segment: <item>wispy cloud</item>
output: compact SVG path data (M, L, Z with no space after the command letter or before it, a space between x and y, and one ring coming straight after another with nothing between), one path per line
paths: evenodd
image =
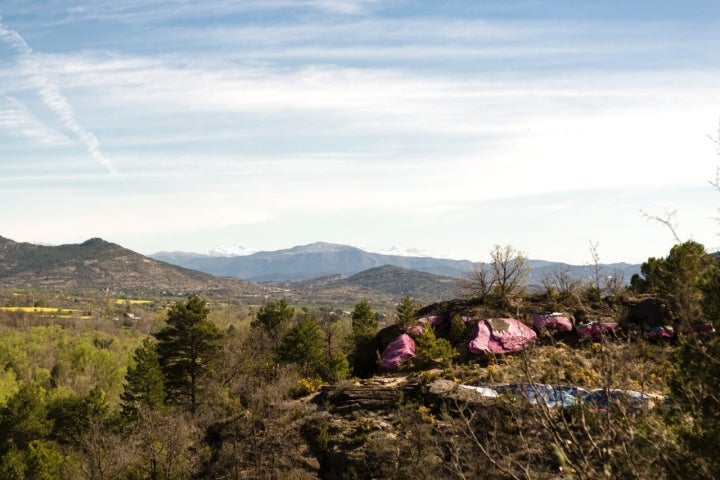
M104 105L122 110L123 106L142 108L147 116L158 110L169 114L182 112L287 114L291 112L324 112L339 115L346 126L382 130L393 125L398 129L473 135L484 133L501 134L519 133L532 125L534 132L555 130L565 123L572 125L571 115L620 116L628 111L653 113L682 107L711 110L710 102L719 96L716 89L716 72L701 73L685 70L657 72L570 72L560 77L539 72L510 75L478 73L474 75L455 76L444 74L419 75L392 68L349 68L338 66L302 66L295 68L235 65L212 60L189 62L182 58L148 59L141 57L110 58L97 55L65 55L44 59L44 64L70 88L89 92ZM602 126L598 123L592 126L597 130Z
M82 235L63 226L63 210L85 218L87 235L122 235L129 230L172 249L191 232L186 218L198 219L196 238L223 232L245 242L268 249L268 239L282 238L284 247L300 241L295 232L321 239L365 243L417 245L434 250L484 251L483 243L512 243L532 255L553 257L552 250L568 253L569 238L586 254L588 235L614 248L618 259L632 239L639 239L639 208L653 209L656 198L682 206L680 187L703 185L717 157L705 135L716 126L719 100L715 25L696 29L682 23L688 8L646 15L636 6L620 18L620 0L599 6L546 2L423 2L356 0L70 0L59 2L4 0L5 21L18 30L2 25L0 54L13 53L0 66L0 127L14 135L55 146L68 137L102 163L105 159L97 139L122 169L127 185L122 190L78 148L27 149L27 141L0 144L0 157L19 150L26 168L0 162L0 196L7 202L27 204L26 214L2 220L16 231L35 228L26 218L44 218L59 233ZM49 195L60 200L46 213L43 209ZM110 214L117 221L94 232ZM625 197L624 192L651 192L645 197ZM712 205L712 200L694 200L686 205ZM638 251L648 248L646 240L638 242ZM38 228L31 237L44 238Z
M31 113L27 107L15 98L0 94L0 130L8 132L14 136L26 138L43 145L52 146L68 145L72 142L67 136L49 127L39 120Z
M242 186L242 197L230 196L233 204L273 206L278 211L381 211L388 206L419 212L490 199L551 192L565 185L581 185L587 190L611 185L630 189L678 183L703 183L707 156L700 139L718 115L713 106L720 98L716 88L716 74L675 71L649 73L621 72L574 72L561 78L552 75L476 76L418 75L388 68L344 68L339 66L284 68L224 64L214 60L189 62L179 57L124 57L83 54L43 57L43 64L76 95L93 98L97 109L113 112L113 118L98 118L99 125L110 131L117 120L124 132L122 143L152 147L152 162L146 166L148 154L139 149L135 164L126 152L121 161L139 173L128 178L149 188L185 191L206 184L208 197ZM683 159L685 168L677 169L677 159ZM283 185L270 193L268 185Z
M96 136L77 121L72 107L56 85L49 80L41 65L34 57L32 50L18 32L12 29L2 22L2 17L0 17L0 38L16 51L30 72L37 86L37 93L45 104L49 108L59 117L63 124L85 147L91 157L106 168L112 175L118 175L118 170L112 161L104 155L100 148L99 142Z
M70 0L62 2L43 2L42 7L47 19L43 21L47 24L61 24L82 21L96 21L143 24L159 21L164 23L170 20L185 17L206 18L222 18L233 15L262 12L317 12L341 16L350 16L365 15L384 7L398 2L400 0L244 0L238 1L216 0L205 0L201 2L193 0L96 0L89 2L82 0ZM13 10L29 15L38 12L38 6L23 0L13 6Z
M383 0L309 0L311 1L304 2L313 7L329 11L335 13L347 14L354 15L367 13L369 11L382 5Z

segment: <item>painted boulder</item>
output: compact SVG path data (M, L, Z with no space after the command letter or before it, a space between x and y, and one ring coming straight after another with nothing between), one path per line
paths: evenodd
M397 370L406 362L415 358L415 342L409 335L403 334L387 346L383 352L381 358L381 367L386 370Z
M614 322L605 323L597 322L591 322L577 328L577 332L582 335L589 336L595 341L599 341L608 336L614 336L619 329L619 324Z
M543 315L536 314L532 315L533 325L537 330L541 330L545 329L560 332L569 332L573 330L573 325L568 317L561 313L551 313L553 314Z
M530 343L536 339L536 333L532 329L521 322L513 318L492 318L478 321L473 330L472 339L468 344L468 348L471 353L479 354L483 352L492 353L509 353L521 351Z

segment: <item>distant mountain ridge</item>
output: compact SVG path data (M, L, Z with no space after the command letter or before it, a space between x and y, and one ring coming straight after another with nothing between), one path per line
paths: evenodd
M159 252L149 256L152 258L218 276L230 276L256 282L277 282L305 280L336 275L350 276L371 269L388 265L448 277L461 278L479 264L467 260L401 255L392 255L368 252L356 247L322 242L318 242L274 251L261 251L248 255L228 257L216 257L201 254L184 252ZM540 285L544 276L548 273L557 270L566 271L576 278L587 279L592 276L592 267L540 260L529 260L531 271L529 285ZM626 283L634 273L639 273L641 266L625 263L598 265L603 276L622 276Z
M79 244L48 246L17 242L0 236L0 287L39 287L59 289L85 289L96 290L162 292L175 294L198 293L222 293L243 296L263 295L266 291L262 287L237 278L216 278L207 274L152 259L99 238L93 238Z
M154 259L197 270L216 276L230 276L256 282L303 280L338 274L348 276L373 268L388 265L444 276L459 277L472 269L473 263L467 260L457 260L401 255L389 255L367 252L358 248L344 245L320 242L275 251L261 251L249 255L229 257L213 257L206 255L183 252L161 252L149 255Z
M464 276L476 265L469 261L392 255L365 252L359 248L320 242L272 252L266 251L240 257L217 257L184 252L156 254L160 259L150 258L101 239L94 238L79 244L52 246L15 242L0 236L0 287L10 288L29 287L84 290L158 293L175 295L193 293L208 295L229 295L256 303L268 298L284 297L301 304L351 305L364 297L387 306L392 306L405 295L425 303L455 298L459 294L456 279ZM538 285L547 273L561 271L583 280L590 280L593 269L587 266L576 266L553 262L529 260L532 267L529 286ZM632 274L639 271L639 265L614 264L600 266L602 275L623 276L627 282ZM256 282L263 281L262 286L242 278L231 277L244 272ZM212 272L201 272L204 261L216 269Z

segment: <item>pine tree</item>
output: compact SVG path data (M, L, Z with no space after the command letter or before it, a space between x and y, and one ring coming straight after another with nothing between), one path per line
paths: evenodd
M720 339L716 334L700 335L683 339L677 353L677 369L670 382L671 393L669 414L678 436L681 457L678 463L690 467L683 471L683 478L702 480L716 479L720 473L717 462L718 445L720 444L720 395L717 390L720 383Z
M12 446L22 449L27 448L28 444L34 440L40 440L45 438L51 433L53 424L52 420L48 419L47 395L45 389L35 383L28 383L23 385L17 393L8 400L5 406L0 409L0 452L4 452Z
M398 325L404 328L411 326L416 319L418 304L411 300L409 296L405 296L399 303L396 308L397 322Z
M168 312L167 327L156 333L158 358L163 374L168 404L185 405L191 413L195 413L198 403L201 390L201 381L209 372L210 364L220 349L222 334L214 323L208 320L209 309L205 300L196 295L191 295L186 303L181 301L171 306Z
M353 335L356 337L372 337L377 333L378 327L378 321L369 303L365 298L355 305L354 309L351 315Z
M672 247L668 256L664 258L651 258L640 266L644 279L635 274L631 280L631 284L635 290L656 295L667 301L675 318L676 326L682 331L687 332L693 324L701 323L705 320L704 313L713 314L712 305L708 300L717 297L715 280L718 275L718 266L716 261L712 256L705 252L703 245L693 241L688 241Z
M356 304L351 316L352 326L352 336L351 338L353 346L349 358L352 368L354 374L360 377L367 377L376 372L379 352L379 347L374 339L378 329L378 321L368 301L364 299Z
M120 397L121 401L123 414L128 417L136 417L138 406L142 405L152 408L162 406L165 401L165 392L163 374L160 365L156 344L149 338L145 338L142 345L135 350L133 360L134 364L129 367L125 379L125 388Z
M256 319L251 322L251 326L255 328L262 328L269 333L275 333L282 332L294 317L295 313L293 307L287 304L286 299L282 299L276 302L271 300L261 306L256 315Z
M324 359L324 345L322 337L322 333L318 325L311 315L306 314L300 317L298 321L288 332L284 337L278 348L278 356L281 361L298 364L303 368L303 374L307 377L318 372L322 369Z
M459 354L452 346L449 341L443 338L437 338L433 326L425 323L422 333L415 337L416 349L416 354L415 363L417 367L426 368L437 362L444 367L449 367L453 359Z
M24 451L14 447L0 459L0 478L7 479L60 480L68 477L66 470L68 466L68 458L61 453L53 442L42 440L32 440Z
M720 267L714 257L706 253L703 246L695 242L689 241L674 246L666 259L650 259L641 267L646 280L634 283L669 300L675 314L680 319L681 331L690 331L687 335L681 336L676 354L676 367L670 380L670 397L668 414L678 441L679 465L683 465L682 478L707 480L719 478L720 472L717 463L717 453L720 440L720 394L717 387L720 383L720 337L715 333L720 327L720 321L717 314L720 309ZM693 332L692 326L703 320L707 321L702 330Z
M94 422L101 422L106 416L109 410L109 403L102 389L95 387L87 396L81 396L73 394L63 397L55 397L48 404L47 418L53 422L51 438L61 444L79 444L82 436L90 429L90 425Z

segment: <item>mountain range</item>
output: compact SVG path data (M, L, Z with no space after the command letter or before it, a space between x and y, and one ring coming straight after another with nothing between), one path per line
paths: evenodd
M58 290L83 290L184 295L190 293L231 296L259 304L267 298L285 298L294 303L324 305L351 305L363 298L371 299L375 305L391 306L406 295L424 304L458 297L457 279L465 276L476 265L469 261L372 253L354 247L320 242L276 251L265 251L233 257L219 257L186 252L160 253L148 257L96 237L79 244L51 246L19 242L0 237L0 288L42 288ZM530 260L531 268L530 284L540 285L540 279L549 272L563 270L576 278L587 279L589 274L588 266L575 266L553 262ZM615 264L600 266L604 273L628 277L639 270L639 265Z
M478 264L465 260L366 252L356 247L320 242L273 251L262 251L250 254L220 257L213 255L184 252L159 252L149 256L154 259L218 276L230 276L256 282L283 282L305 280L336 275L351 276L366 270L388 265L447 277L462 278ZM540 260L529 260L531 269L529 285L540 285L544 276L553 271L563 271L577 279L589 279L594 273L594 266L570 264ZM638 264L615 263L597 266L603 276L612 276L628 281L632 275L641 271Z
M322 242L273 251L261 251L247 255L225 256L184 252L160 252L150 255L151 258L218 276L229 276L257 282L268 282L305 280L332 275L352 275L368 269L389 265L443 276L460 277L472 269L473 263L467 260L457 260L368 252L356 247Z
M391 307L401 297L408 294L421 303L453 298L455 279L386 265L347 276L340 274L294 282L270 282L260 285L243 279L217 276L150 258L99 238L93 238L79 244L52 246L18 242L0 236L0 288L36 288L57 291L78 291L111 292L115 294L136 294L185 296L191 292L211 296L229 296L242 299L252 304L262 303L266 298L285 298L294 304L341 305L349 306L364 298L372 300L374 306ZM179 258L194 257L194 254L178 254Z

